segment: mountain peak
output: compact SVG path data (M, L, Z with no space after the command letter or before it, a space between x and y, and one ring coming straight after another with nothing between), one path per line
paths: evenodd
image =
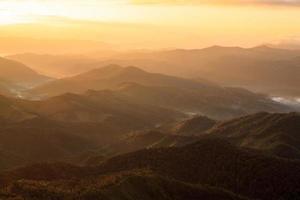
M273 50L275 49L267 45L261 45L251 48L253 50Z

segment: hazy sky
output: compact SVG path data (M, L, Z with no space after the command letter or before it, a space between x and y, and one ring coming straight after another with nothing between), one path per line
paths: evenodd
M84 40L94 40L128 47L147 48L167 48L171 47L186 48L196 48L215 44L231 46L254 46L259 44L281 40L294 39L300 37L300 0L199 0L0 0L0 38L12 38L17 37L37 39Z

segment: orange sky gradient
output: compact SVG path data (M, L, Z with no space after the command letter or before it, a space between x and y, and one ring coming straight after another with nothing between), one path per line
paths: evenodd
M263 0L240 0L221 1L215 0L211 1L203 0L180 0L176 1L162 0L89 0L82 1L75 0L0 0L0 41L2 45L0 53L9 53L40 50L47 52L48 47L51 52L51 44L55 50L61 44L74 43L73 51L77 51L76 44L81 45L83 51L92 51L98 48L119 48L123 49L142 48L199 48L212 45L239 46L247 47L284 40L293 39L300 37L300 10L299 1ZM44 48L40 48L42 41L47 41ZM95 40L97 44L90 45Z

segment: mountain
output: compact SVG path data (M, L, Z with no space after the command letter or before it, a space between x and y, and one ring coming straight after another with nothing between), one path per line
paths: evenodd
M123 53L113 53L109 56L92 56L88 54L83 56L79 55L53 55L21 54L7 57L8 58L22 62L32 67L39 72L58 77L69 76L86 72L86 71L109 65L113 63L124 66L139 66L140 68L153 73L160 73L195 79L206 79L221 85L239 87L244 87L250 90L266 93L275 96L283 96L296 97L300 96L299 86L300 84L298 79L299 73L300 51L296 50L273 48L269 46L260 46L252 48L228 47L217 46L201 49L190 49L192 50L181 49L158 51L135 51Z
M6 57L16 61L21 62L29 66L36 71L40 73L51 77L60 78L69 76L73 76L81 73L86 72L95 68L96 67L92 65L97 61L86 56L78 55L58 55L42 54L27 53L23 54L19 54L8 56Z
M264 151L273 155L290 158L300 158L300 139L298 134L300 131L300 117L299 113L291 113L285 114L273 113L259 113L257 114L251 115L227 121L219 123L210 130L209 134L215 135L221 137L226 137L239 146L247 147Z
M131 101L125 97L109 90L104 90L102 91L88 91L83 95L67 93L59 96L53 97L43 100L29 100L17 99L1 96L0 97L0 117L14 122L37 117L43 117L45 118L63 122L91 122L98 123L96 122L114 123L124 127L143 127L146 125L152 126L178 119L186 116L179 112L153 105L141 104Z
M50 80L50 78L39 74L34 71L28 67L21 63L7 59L3 58L0 58L0 78L1 80L5 80L24 87L32 87L42 83L44 83Z
M204 78L222 85L244 87L251 90L270 94L276 96L287 96L300 97L299 85L300 85L299 79L300 71L299 67L300 59L300 50L292 50L271 48L267 46L260 46L253 48L227 47L215 46L208 48L187 50L183 49L179 49L163 51L147 51L127 53L113 57L105 61L99 62L99 66L103 66L110 63L114 63L122 65L130 65L137 66L150 72L161 73L190 78Z
M91 90L81 95L77 94L67 93L62 95L39 101L22 101L22 106L26 108L31 113L35 113L38 115L60 121L79 122L105 122L118 125L126 129L125 127L144 127L148 125L153 126L179 118L184 117L182 113L168 109L159 107L159 106L143 104L128 100L128 99L109 90L97 91L91 91Z
M30 68L21 63L0 57L0 95L10 96L14 97L23 98L25 95L25 91L29 88L31 88L40 84L45 83L48 81L52 80L51 78L41 75L34 71Z
M79 167L62 164L42 164L34 165L1 174L0 184L4 195L9 196L14 195L26 198L26 197L43 199L50 196L62 197L62 195L78 195L77 191L86 191L80 193L88 195L85 199L100 196L106 191L107 196L112 198L119 194L118 199L125 199L129 195L133 199L139 199L143 197L150 199L165 199L159 196L163 194L165 198L173 199L172 194L179 198L196 198L199 192L196 188L206 191L204 195L220 195L222 196L198 196L208 199L227 199L226 195L231 195L230 199L243 198L236 195L246 196L250 199L297 199L299 196L300 162L272 157L254 151L237 147L223 140L211 138L203 138L196 143L181 147L143 150L115 157L97 166L89 167ZM126 191L126 196L122 191ZM184 196L189 194L194 196ZM72 188L71 192L68 188Z
M140 104L144 104L164 107L191 114L195 114L199 113L214 118L230 118L256 112L262 111L275 112L288 111L288 108L273 101L269 100L266 96L252 93L246 90L235 88L224 88L208 82L202 82L160 74L150 73L134 67L122 67L113 65L94 70L72 77L51 82L35 88L30 91L32 95L41 97L58 95L66 92L83 93L90 89L97 90L110 89L126 98L130 101Z
M28 112L20 105L20 102L22 102L22 100L20 100L13 98L6 97L4 96L0 96L0 119L7 121L20 121L33 118L36 116L35 114Z
M121 67L117 65L109 65L109 66L98 68L82 74L48 83L41 86L33 89L32 92L38 94L44 94L48 96L52 96L62 94L67 92L78 93L82 93L90 89L97 90L109 89L114 88L118 86L123 83L131 82L138 83L143 85L166 86L176 86L196 88L201 88L208 87L208 84L204 83L199 83L186 79L179 78L160 74L149 73L138 68L134 67Z
M158 105L169 108L176 109L191 115L196 115L198 114L207 116L214 119L226 119L258 112L264 110L264 111L275 112L287 111L288 109L281 105L272 101L266 96L249 92L249 91L237 88L225 88L215 85L211 85L199 88L167 86L145 86L131 83L122 85L116 90L121 94L126 96L133 101L141 102L153 105ZM196 81L195 84L199 84Z

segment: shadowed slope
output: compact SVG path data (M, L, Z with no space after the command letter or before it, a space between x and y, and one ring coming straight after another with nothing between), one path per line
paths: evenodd
M60 165L36 165L3 174L1 179L3 186L13 183L14 181L23 179L41 181L57 181L64 180L67 182L60 182L61 186L68 187L68 181L72 179L90 179L98 176L128 171L146 169L151 172L160 176L166 177L190 184L204 184L226 189L250 198L267 199L287 199L299 197L300 164L299 161L293 161L266 156L259 153L248 150L235 147L228 143L217 139L202 139L200 142L182 147L145 150L115 157L97 167L86 167L82 168ZM132 187L134 189L142 187L141 183ZM150 187L153 188L160 187L157 183Z
M263 150L266 152L280 156L291 158L300 158L300 135L299 137L300 129L300 115L297 113L281 114L259 113L257 114L251 115L243 117L220 123L211 130L210 129L210 134L219 136L220 137L227 137L238 145L251 148Z

